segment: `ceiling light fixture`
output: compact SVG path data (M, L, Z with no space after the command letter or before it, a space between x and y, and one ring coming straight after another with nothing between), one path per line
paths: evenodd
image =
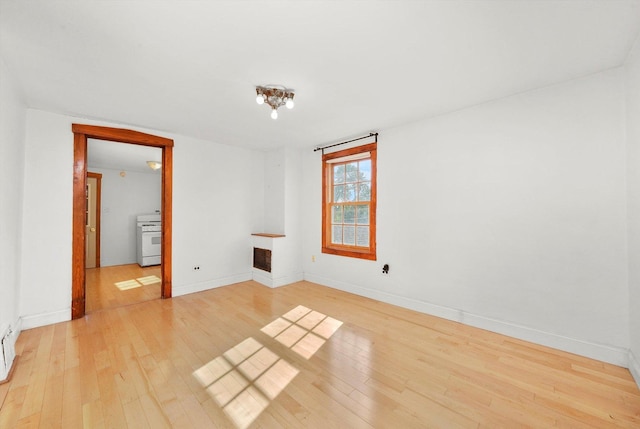
M289 109L294 108L294 103L293 99L295 95L293 90L279 85L268 85L266 86L257 86L256 91L257 95L256 100L257 104L267 104L272 108L271 117L274 120L278 118L278 114L277 109L284 105Z
M152 169L155 170L159 170L162 166L161 162L157 161L147 161L147 165Z

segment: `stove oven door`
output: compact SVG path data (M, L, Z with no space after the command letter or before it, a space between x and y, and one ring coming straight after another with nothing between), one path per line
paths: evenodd
M141 261L138 261L141 266L157 265L161 263L161 231L156 231L150 232L142 230L140 239L141 243L140 247L141 253Z

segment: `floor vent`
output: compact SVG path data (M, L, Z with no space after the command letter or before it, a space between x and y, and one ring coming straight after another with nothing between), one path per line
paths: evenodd
M2 332L2 336L0 342L0 346L2 355L0 357L0 381L7 379L11 369L13 363L15 358L15 349L16 335L9 327Z
M264 271L271 272L271 250L258 248L254 247L253 262L253 267Z

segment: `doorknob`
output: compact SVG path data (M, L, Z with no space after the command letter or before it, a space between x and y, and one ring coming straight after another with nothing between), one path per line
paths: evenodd
M96 228L95 227L91 227L90 230L92 232L96 232Z

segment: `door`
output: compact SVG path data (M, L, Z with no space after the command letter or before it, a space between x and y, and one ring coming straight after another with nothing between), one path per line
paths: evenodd
M86 197L85 248L86 268L95 268L100 266L100 216L100 200L101 174L93 173L87 173Z

